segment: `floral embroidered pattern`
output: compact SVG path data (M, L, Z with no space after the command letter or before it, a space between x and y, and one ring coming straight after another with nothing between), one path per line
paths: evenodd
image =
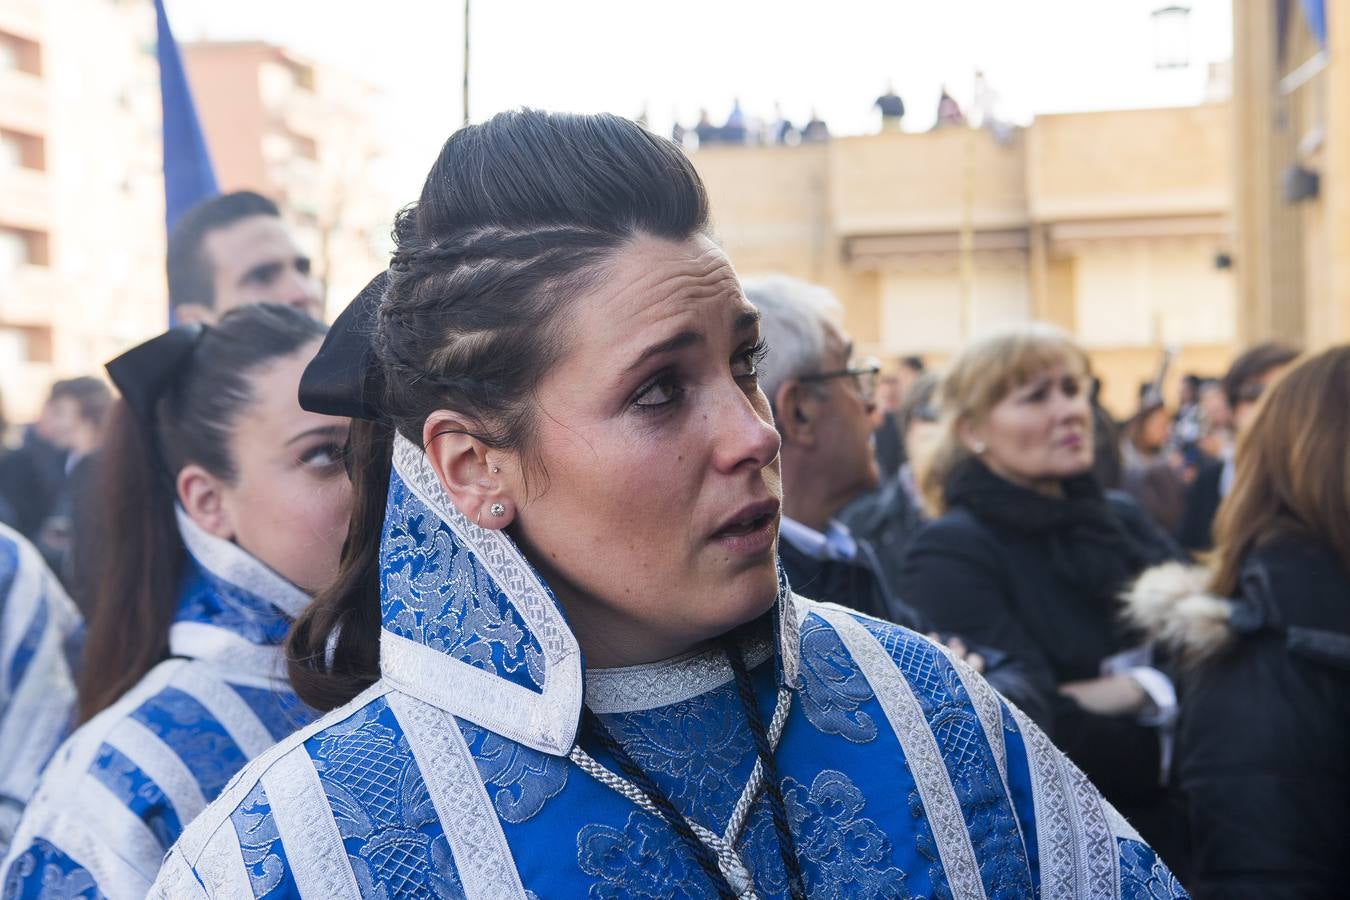
M605 724L638 764L651 775L683 814L720 833L725 825L753 767L756 752L735 685L726 685L690 700L650 710L601 717Z
M866 802L862 793L844 773L825 769L807 786L790 777L783 781L783 795L809 895L822 897L891 898L898 900L911 896L905 885L906 874L892 864L893 845L889 836L875 821L862 815ZM748 857L760 864L756 879L768 893L781 894L787 891L787 878L779 857L776 834L765 803L760 801L747 839Z
M174 621L210 624L236 634L257 645L278 645L284 640L292 619L267 600L215 575L189 556L181 587L181 600Z
M451 529L410 491L396 474L391 480L381 551L384 628L534 691L542 691L544 662L541 646L499 586L495 584L471 552L456 540Z
M386 701L381 698L340 723L319 733L304 743L319 775L363 897L384 900L407 897L454 897L462 895L450 847L406 738Z
M991 896L1027 896L1033 892L1029 864L1010 801L975 708L955 668L934 644L895 626L868 620L863 623L898 667L910 685L940 749L978 861L985 892Z
M1120 855L1120 897L1124 900L1188 900L1189 894L1159 857L1145 843L1124 839L1119 841Z
M145 822L162 847L167 850L182 832L182 825L177 811L163 789L131 760L115 748L105 744L100 747L90 773L132 812Z
M46 840L38 839L13 861L6 876L3 893L5 897L36 896L48 900L95 900L102 897L91 875L67 855Z
M229 780L248 760L226 730L200 702L180 689L168 687L146 701L131 714L131 718L146 726L174 751L188 768L208 801L215 798Z
M621 830L607 825L591 824L582 828L577 837L578 862L583 871L600 880L589 888L588 895L593 900L701 900L718 896L712 883L665 823L645 812L633 811Z
M231 815L231 821L237 836L254 898L283 897L288 893L278 889L290 887L287 871L286 857L275 821L271 813L269 802L262 785L258 784L251 790L246 798Z
M558 795L565 787L570 766L566 759L545 754L465 722L461 722L461 732L472 753L480 775L493 798L494 808L504 821L514 824L523 823L538 814L548 800Z
M818 616L810 615L802 624L800 635L802 650L800 669L803 688L800 693L802 708L809 721L822 732L843 737L855 743L866 743L875 739L878 733L876 721L860 707L875 696L870 684L846 651L834 630Z

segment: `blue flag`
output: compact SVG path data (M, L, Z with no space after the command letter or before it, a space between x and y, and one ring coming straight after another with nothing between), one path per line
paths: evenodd
M1302 0L1302 6L1309 28L1321 47L1325 50L1327 43L1327 27L1325 5L1324 0Z
M157 58L160 70L166 225L171 230L179 217L201 200L217 195L219 191L203 132L198 118L179 50L170 28L162 0L154 0L157 16Z

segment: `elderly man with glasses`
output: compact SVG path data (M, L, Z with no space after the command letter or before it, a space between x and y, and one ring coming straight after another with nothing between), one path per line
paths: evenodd
M780 455L784 494L778 556L795 591L810 598L835 603L935 636L924 617L893 594L873 544L857 537L837 517L848 504L878 487L880 475L871 444L873 404L881 366L874 360L854 358L852 341L838 324L839 301L824 288L783 276L744 280L745 297L761 312L761 332L769 351L759 370L760 385L770 402L782 441ZM984 673L993 685L1035 718L1042 713L1021 672L998 650L967 646L958 635L944 635L940 638Z

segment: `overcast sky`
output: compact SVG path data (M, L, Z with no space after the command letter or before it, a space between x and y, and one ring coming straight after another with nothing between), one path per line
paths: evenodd
M1189 8L1190 67L1178 70L1156 70L1153 12L1169 0L678 0L472 0L472 118L519 106L648 115L653 128L666 132L675 116L690 125L704 106L720 124L737 96L748 114L771 117L776 100L789 118L802 120L815 108L837 134L865 133L878 127L872 102L890 80L908 107L907 130L929 127L943 83L963 102L969 97L974 69L983 69L1006 117L1023 122L1041 113L1199 103L1204 97L1209 64L1231 56L1231 0L1177 0ZM461 122L463 0L165 0L178 40L260 39L280 44L323 63L340 65L380 88L392 154L384 177L400 201L411 199L443 139Z

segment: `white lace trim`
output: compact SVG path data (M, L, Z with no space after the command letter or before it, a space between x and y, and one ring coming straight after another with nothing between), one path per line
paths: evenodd
M734 679L734 673L723 652L718 648L692 651L669 660L637 666L587 670L585 689L586 706L598 714L635 712L682 702L728 683ZM764 663L773 654L770 641L760 638L741 644L747 667L752 669Z
M275 739L247 702L213 671L203 666L189 665L183 667L175 681L175 686L197 700L225 730L247 759L252 759L275 743Z
M175 510L180 534L188 551L199 564L218 577L268 601L292 619L298 616L310 602L310 597L290 582L235 544L211 535L196 525L181 507L176 505Z
M440 821L454 826L445 828L459 879L468 900L484 899L523 900L526 896L513 856L474 759L453 716L441 709L408 696L392 692L388 703L401 725Z
M233 631L203 622L185 621L172 624L169 631L170 654L217 665L227 665L232 669L276 680L285 680L283 651L279 645L255 645Z
M1106 804L1085 776L1054 746L1046 735L1015 705L1008 704L1026 746L1036 812L1038 853L1040 864L1041 896L1047 900L1120 897L1119 853L1107 819Z
M180 822L188 822L208 805L198 782L181 758L155 734L135 719L125 718L108 733L104 741L130 760L165 793L178 816Z
M459 541L471 551L503 592L542 648L544 663L542 694L527 691L528 697L511 693L511 703L503 703L502 692L511 683L493 674L493 690L476 687L450 706L444 705L445 691L431 689L435 685L460 694L464 670L483 672L435 651L412 662L407 646L421 646L384 631L381 646L381 670L399 683L400 689L538 751L564 756L574 743L579 722L583 691L580 648L549 593L511 539L502 531L480 528L463 516L448 500L422 450L400 435L396 435L393 450L393 466L412 492L452 530ZM386 647L394 654L386 658Z
M320 778L308 753L291 753L282 756L260 778L280 838L286 850L290 873L300 896L323 898L327 900L360 900L360 890Z
M196 864L197 873L203 883L209 886L208 892L212 897L227 898L248 898L253 896L252 886L242 855L242 849L233 827L228 824L215 832L205 846Z
M901 746L931 826L941 861L955 900L984 900L985 896L981 875L967 825L939 747L909 683L874 636L851 616L835 608L816 606L813 610L831 625L870 684Z

